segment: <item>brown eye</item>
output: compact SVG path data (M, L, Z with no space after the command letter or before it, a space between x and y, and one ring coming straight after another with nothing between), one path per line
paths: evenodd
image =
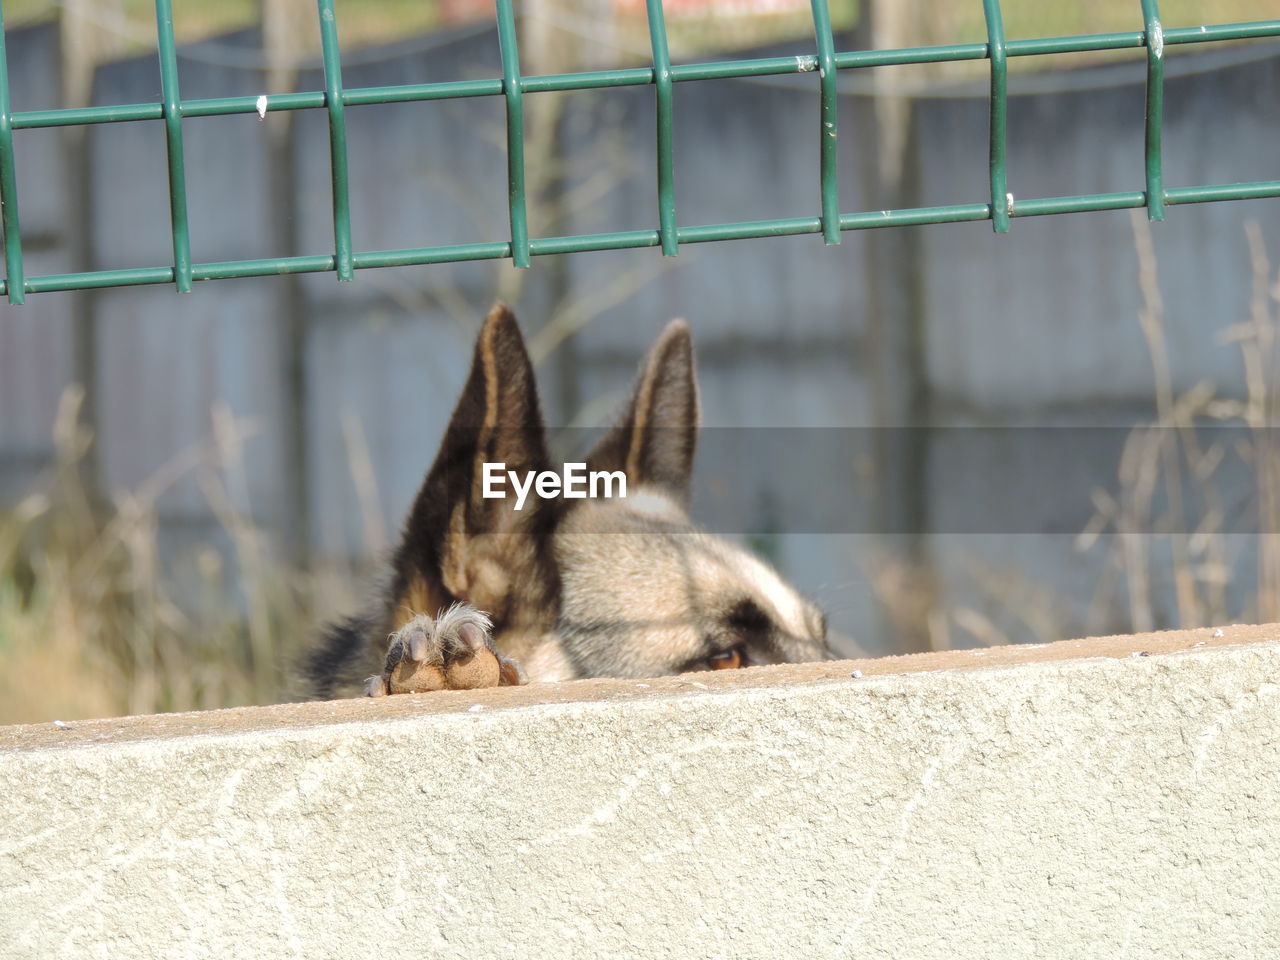
M710 669L716 670L725 669L738 669L744 665L745 658L740 647L735 648L712 655L707 658L707 663Z

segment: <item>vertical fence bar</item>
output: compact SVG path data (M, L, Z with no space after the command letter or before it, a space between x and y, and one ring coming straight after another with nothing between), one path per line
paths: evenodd
M1006 153L1007 89L1007 61L1004 28L999 0L983 0L988 37L988 55L990 62L990 156L991 214L995 233L1009 232L1011 199L1007 187Z
M181 124L182 118L171 0L155 0L158 46L163 98L163 113L167 147L171 221L175 282L179 292L188 293L192 291L192 275L185 178L184 148Z
M811 0L812 16L814 21L821 94L820 119L820 176L823 236L827 245L839 244L841 240L839 221L840 214L838 189L837 152L838 135L837 124L838 105L837 94L837 76L833 35L827 0Z
M1162 136L1164 53L1163 29L1160 21L1157 0L1141 0L1144 23L1144 38L1147 54L1145 162L1148 217L1152 221L1162 221L1165 217L1165 200L1162 176Z
M657 161L660 237L663 256L677 256L678 247L673 149L673 91L668 44L662 0L646 0L653 61L657 108Z
M335 252L335 264L339 282L352 281L353 271L344 95L342 89L341 62L333 0L317 0L319 15L325 83L325 98L329 121Z
M14 152L13 148L11 116L2 4L0 4L0 211L4 232L4 254L7 295L11 305L22 305L25 300L25 286Z
M509 207L512 261L517 268L530 267L530 251L526 207L522 83L519 66L518 40L511 0L497 0L497 15L501 58L503 69L503 87L506 104Z

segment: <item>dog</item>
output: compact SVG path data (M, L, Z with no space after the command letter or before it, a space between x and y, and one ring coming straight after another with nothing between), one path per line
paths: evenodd
M330 626L304 660L303 671L312 696L380 695L598 677L639 678L762 664L830 659L825 615L758 557L693 525L687 511L700 414L690 328L680 319L668 324L642 363L635 389L621 416L586 458L589 470L618 480L626 497L528 496L521 502L512 489L495 496L495 477L541 476L551 465L532 365L513 313L500 303L487 316L478 334L471 370L435 458L413 503L384 588L366 611Z

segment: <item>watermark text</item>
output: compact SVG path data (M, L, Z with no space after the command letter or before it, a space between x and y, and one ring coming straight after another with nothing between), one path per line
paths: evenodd
M515 495L514 510L522 510L531 491L542 499L598 499L625 498L627 494L626 475L621 471L588 471L585 463L575 462L565 463L561 474L554 471L525 471L522 476L519 472L507 470L505 462L484 462L482 474L482 496L487 499L506 499L508 482Z

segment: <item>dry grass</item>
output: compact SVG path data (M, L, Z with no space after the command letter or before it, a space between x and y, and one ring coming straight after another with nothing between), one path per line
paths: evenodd
M1280 454L1274 431L1280 420L1280 271L1273 273L1258 223L1246 221L1252 293L1248 318L1221 331L1219 341L1239 348L1244 374L1243 396L1221 396L1217 385L1204 380L1179 393L1174 389L1157 264L1149 226L1143 211L1132 211L1132 222L1143 304L1138 317L1154 375L1155 409L1151 421L1133 428L1126 439L1113 488L1093 490L1094 516L1075 541L1078 551L1104 551L1101 574L1087 611L1049 584L1032 582L1019 572L969 565L971 605L935 601L927 616L932 649L1051 640L1072 636L1208 626L1237 622L1280 622ZM1247 471L1253 501L1241 517L1234 516L1228 493ZM888 584L890 604L908 603Z
M290 666L311 630L312 612L325 613L352 600L357 571L337 569L302 573L277 562L265 534L246 516L239 452L251 427L215 410L211 439L180 453L139 489L117 495L109 505L91 504L79 465L91 439L78 420L81 394L74 388L63 397L55 432L57 462L39 488L0 519L0 723L134 714L275 702L291 695ZM177 479L195 473L231 546L227 552L210 543L199 547L187 575L177 573L160 550L157 500Z
M1137 210L1132 217L1144 304L1139 317L1157 382L1155 420L1131 433L1122 456L1116 493L1095 492L1096 515L1079 540L1082 550L1091 547L1109 531L1109 572L1095 601L1095 611L1117 601L1111 585L1122 584L1128 625L1137 632L1164 627L1195 627L1236 620L1270 622L1280 619L1280 507L1276 482L1280 475L1280 456L1273 437L1280 401L1275 385L1280 356L1277 330L1280 323L1280 276L1273 282L1261 231L1254 220L1244 225L1251 255L1252 293L1249 318L1222 331L1220 340L1237 345L1246 377L1243 398L1220 397L1214 385L1203 381L1176 395L1172 385L1156 263L1148 223ZM1250 470L1255 506L1246 520L1255 548L1252 572L1255 586L1242 606L1230 607L1227 586L1244 575L1239 529L1228 529L1224 471L1242 463ZM1173 611L1162 614L1152 570L1167 569L1173 591ZM1237 428L1210 434L1206 444L1196 426L1219 425Z

